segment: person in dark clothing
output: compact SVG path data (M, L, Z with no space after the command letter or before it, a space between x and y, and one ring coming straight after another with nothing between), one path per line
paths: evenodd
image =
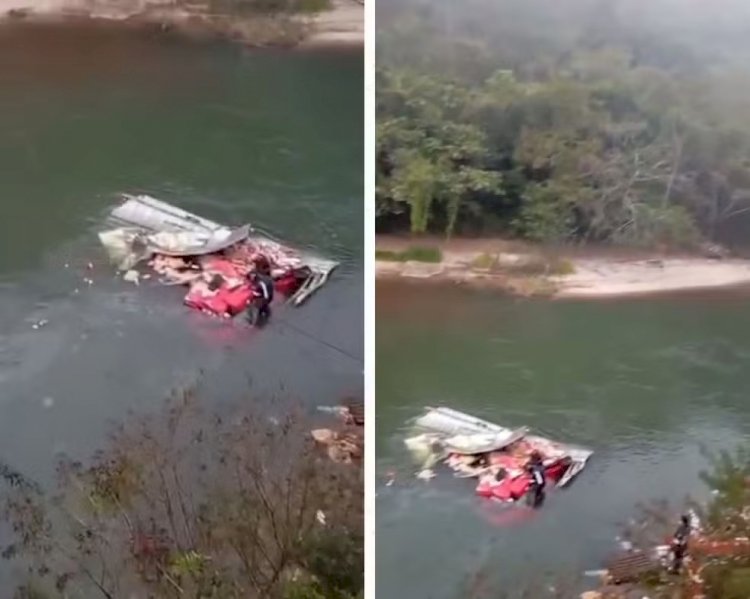
M253 293L253 297L248 312L248 320L250 324L259 326L267 322L271 315L271 310L270 306L274 296L274 285L273 280L269 273L256 270L250 273L249 278Z
M208 283L208 289L213 292L218 291L224 283L223 277L221 275L215 274Z
M543 463L541 456L538 452L534 451L531 455L527 468L532 480L530 488L528 492L529 502L531 506L535 508L540 507L544 500L546 483L546 478Z
M263 255L259 255L254 258L253 262L255 269L255 271L261 274L268 275L270 276L271 272L271 266L269 260Z
M681 521L672 539L671 546L673 557L672 565L670 571L675 574L679 573L683 563L688 547L688 541L690 536L691 528L690 517L686 514L681 517Z

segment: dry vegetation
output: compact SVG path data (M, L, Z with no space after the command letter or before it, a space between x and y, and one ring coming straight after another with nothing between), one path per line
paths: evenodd
M49 492L6 466L1 473L6 487L2 500L2 516L13 532L13 542L4 549L3 557L24 564L28 576L16 592L19 598L101 597L111 599L136 595L181 598L332 598L348 599L361 595L363 583L363 487L361 463L336 464L314 443L302 412L272 418L258 407L242 409L225 418L204 413L192 393L180 393L168 402L160 417L132 418L115 430L104 449L86 464L69 459L59 461L57 487Z

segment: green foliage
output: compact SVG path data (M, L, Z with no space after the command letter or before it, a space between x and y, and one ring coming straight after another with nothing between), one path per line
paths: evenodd
M283 594L283 599L328 599L321 589L319 584L314 581L292 581L286 585Z
M740 559L731 564L723 563L710 566L704 570L704 576L707 586L710 590L709 595L709 599L747 599L750 595L750 560L744 559Z
M333 594L326 594L318 583L313 581L301 582L303 581L295 581L289 583L285 589L282 599L364 599L364 590L355 594L338 591Z
M429 263L438 263L442 262L442 253L440 248L434 247L413 246L399 252L388 250L376 250L376 259L383 261L391 261L400 262L413 261Z
M567 204L568 197L553 185L543 184L531 184L523 198L523 203L512 223L515 230L523 237L533 241L547 242L568 240L572 235L574 226L573 216Z
M32 584L17 587L12 599L52 599L52 595L38 588Z
M486 270L492 270L496 268L498 264L498 255L492 255L485 253L480 254L480 255L473 259L471 264L473 268L477 269Z
M721 239L750 214L750 112L746 100L750 82L729 53L694 49L696 35L709 47L723 44L694 30L690 36L666 20L660 21L661 33L615 11L591 10L590 3L576 0L560 10L538 0L486 2L472 0L459 11L449 3L406 0L397 3L386 0L386 7L379 6L380 41L377 80L377 220L380 231L409 227L413 233L435 232L510 233L539 242L590 241L637 245L696 246L703 237Z
M388 261L392 262L401 261L402 254L391 250L382 250L376 249L376 260L383 261Z
M695 247L700 239L700 235L695 223L685 208L681 206L653 206L645 204L634 207L633 212L633 222L627 229L622 229L614 237L614 241L622 241L650 246L661 244L676 247Z
M305 566L315 579L324 596L329 599L344 599L351 597L364 587L364 570L361 566L364 562L364 536L351 531L326 529L310 536L305 546Z
M404 261L413 261L433 263L438 263L442 262L442 253L439 247L429 247L413 246L402 252L401 256Z
M643 509L643 514L624 534L637 548L648 549L664 541L665 536L673 533L677 524L679 513L686 507L692 508L700 518L702 528L690 538L688 553L693 563L692 568L699 570L704 583L703 590L707 599L737 599L750 597L750 556L744 541L750 532L750 449L741 448L735 452L705 453L711 466L700 475L705 484L712 490L711 497L705 506L689 502L678 511L666 502L657 502ZM649 596L665 599L683 595L679 591L695 585L689 582L689 573L686 569L678 576L670 575L662 569L644 576L638 583L649 590ZM725 547L734 543L734 549L729 551L725 549L714 555L704 547L711 545L705 541L725 541Z
M440 172L439 167L429 159L411 152L402 152L395 158L390 190L392 198L399 203L408 204L410 208L411 233L422 233L426 232L431 214L431 204L438 191Z
M571 260L563 258L552 259L549 264L550 268L549 273L553 275L562 276L574 274L576 270L574 262Z
M463 210L474 202L479 193L500 193L501 174L485 168L488 155L487 138L476 125L464 121L462 114L469 99L469 91L454 84L404 71L395 70L380 72L378 84L381 91L378 100L377 154L379 163L377 198L379 215L386 215L408 209L412 234L429 231L436 210L440 212L444 220L443 229L448 235L452 233Z
M208 557L194 551L188 551L186 552L180 552L173 557L170 564L170 569L175 576L180 577L184 576L199 577L206 571L209 561Z
M710 469L702 473L701 478L706 485L715 491L715 495L706 512L707 524L714 530L723 530L725 535L750 534L750 525L742 511L745 506L750 506L750 488L747 483L750 479L750 450L742 448L734 454L726 451L716 454L708 454L711 464Z

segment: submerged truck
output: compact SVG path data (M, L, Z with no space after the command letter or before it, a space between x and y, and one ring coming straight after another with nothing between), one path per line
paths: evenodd
M540 456L547 478L558 487L564 487L570 484L585 467L593 452L585 448L553 441L543 437L530 434L527 427L510 429L447 407L428 408L414 422L415 434L405 440L406 447L424 464L423 473L428 472L438 463L443 463L460 478L478 478L476 493L481 496L507 502L515 502L524 497L531 488L532 482L527 467L531 454ZM420 478L429 478L430 474L423 474Z
M300 306L325 284L339 264L309 252L293 249L257 231L249 224L233 227L214 222L147 195L123 195L121 203L111 211L107 220L113 227L99 233L99 238L114 263L129 279L138 281L139 273L136 268L145 263L159 275L158 281L165 285L183 285L189 288L185 301L186 305L214 315L232 316L242 311L250 301L251 291L247 276L260 256L270 265L276 289L294 306Z

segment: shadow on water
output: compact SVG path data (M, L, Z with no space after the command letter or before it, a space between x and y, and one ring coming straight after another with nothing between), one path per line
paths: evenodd
M448 287L378 283L377 325L378 581L383 594L444 599L456 599L467 576L487 566L495 583L510 589L546 571L574 573L601 566L600 558L612 549L621 524L635 513L637 504L654 499L682 500L688 493L700 498L707 492L698 479L705 462L701 448L732 448L743 441L750 427L746 390L750 384L750 324L746 295L704 296L612 302L560 302L520 300L490 292ZM427 484L417 480L402 443L410 421L426 404L451 406L509 426L527 425L554 438L589 446L595 451L591 464L571 488L550 495L543 509L528 519L474 496L473 483L443 475ZM396 470L396 484L385 487L385 474ZM408 572L398 565L409 559Z

